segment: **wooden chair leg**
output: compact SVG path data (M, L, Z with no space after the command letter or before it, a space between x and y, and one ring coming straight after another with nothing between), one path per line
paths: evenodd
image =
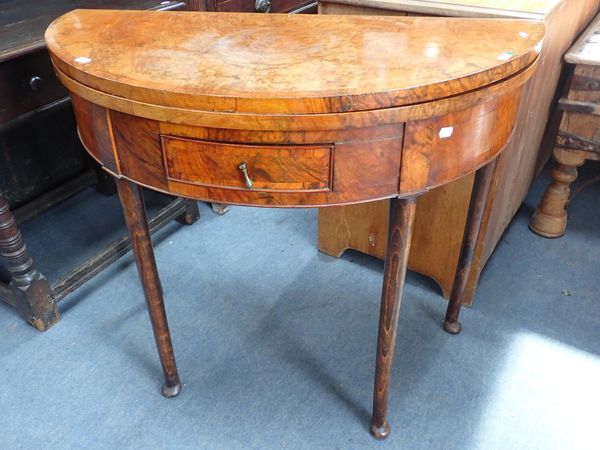
M472 191L459 259L456 269L455 276L443 326L444 330L451 334L457 334L461 332L462 327L458 319L463 298L466 290L468 278L472 263L474 251L479 235L483 219L486 201L492 182L493 176L498 159L494 159L493 161L477 171Z
M178 374L163 300L163 295L152 246L141 188L134 183L121 179L117 179L117 188L124 212L126 223L130 234L132 247L139 275L143 288L155 339L165 379L161 392L164 397L175 397L181 390L181 385Z
M416 197L406 199L393 199L390 204L389 227L387 251L385 263L379 323L373 405L373 412L370 427L371 434L378 439L384 439L390 434L390 427L387 420L387 412L388 396L396 337L398 319L412 235L416 206Z
M577 168L585 163L585 153L578 151L570 151L559 148L555 148L554 153L556 164L551 174L553 180L547 188L539 205L530 219L529 226L530 230L543 237L552 238L556 238L561 236L565 233L567 225L567 206L570 194L570 185L577 179L578 173Z

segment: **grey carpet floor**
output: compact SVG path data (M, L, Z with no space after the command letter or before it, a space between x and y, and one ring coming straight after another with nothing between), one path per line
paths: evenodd
M541 175L484 271L473 307L462 311L463 334L448 336L440 327L446 304L434 282L413 272L408 275L400 318L389 410L393 434L385 443L373 440L367 432L371 404L378 309L383 263L351 251L339 260L317 252L316 210L279 210L236 207L220 218L201 204L201 220L191 227L172 223L153 237L183 389L179 397L167 400L160 396L161 372L135 267L129 254L59 303L63 321L44 334L25 325L11 308L0 303L0 449L321 449L598 449L600 408L600 244L599 185L590 187L574 200L567 235L553 241L534 236L527 228L527 221L547 182L547 173ZM38 266L52 280L125 231L117 198L106 198L88 190L23 225L23 231Z

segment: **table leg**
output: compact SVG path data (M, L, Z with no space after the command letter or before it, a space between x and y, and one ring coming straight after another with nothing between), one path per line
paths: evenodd
M390 205L388 241L385 263L379 323L377 347L375 381L373 403L373 412L370 427L371 434L378 439L384 439L390 434L390 428L386 417L389 390L399 313L412 235L416 206L416 198L409 198L405 199L392 199Z
M126 223L130 234L132 247L139 275L143 288L155 339L165 379L161 392L164 397L174 397L181 391L181 385L177 370L163 299L162 287L160 282L151 241L141 187L127 180L117 179L117 188L124 212Z
M459 334L463 326L458 321L460 310L473 260L473 255L480 231L485 209L486 201L492 182L493 176L498 159L494 159L493 161L477 171L472 191L459 259L456 269L455 276L443 326L444 330L451 334Z
M570 185L577 179L578 173L577 168L583 165L586 159L586 154L581 151L571 151L561 148L554 148L554 155L556 164L552 172L552 178L553 180L547 188L539 205L529 222L529 228L535 233L541 236L551 238L556 238L561 236L565 233L567 226L567 206L570 196Z
M40 331L45 331L61 319L47 279L39 272L35 268L19 229L4 197L0 193L0 252L5 259L11 276L10 286L12 301L14 305L30 324Z
M194 223L199 220L200 214L198 205L197 201L189 199L185 199L186 208L184 214L183 214L175 220L181 223L186 225L190 225Z
M229 211L230 207L229 205L221 203L219 203L211 202L211 207L214 213L219 215L223 215L227 213Z

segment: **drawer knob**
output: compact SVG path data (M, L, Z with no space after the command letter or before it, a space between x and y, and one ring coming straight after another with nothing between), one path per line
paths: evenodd
M38 76L31 76L25 83L26 87L30 90L34 92L36 92L40 91L44 83L42 78Z
M253 183L248 174L246 162L243 162L238 165L238 167L242 172L246 186L248 190L252 190L253 188Z
M256 0L255 3L255 10L256 12L267 13L269 12L271 8L271 4L270 0Z

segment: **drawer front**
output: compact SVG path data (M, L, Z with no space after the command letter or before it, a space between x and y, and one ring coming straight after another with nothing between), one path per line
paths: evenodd
M161 137L167 175L169 180L209 187L263 191L283 191L294 192L331 191L333 145L270 146L233 144L181 138L163 135Z
M67 97L68 93L54 74L47 51L43 49L33 53L0 63L0 123L5 123L18 116L62 98Z

